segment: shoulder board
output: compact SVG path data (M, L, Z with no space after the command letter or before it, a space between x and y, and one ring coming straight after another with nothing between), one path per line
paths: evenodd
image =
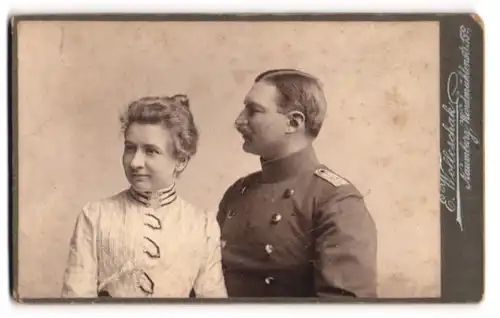
M333 172L324 168L319 168L315 170L315 175L323 179L331 184L336 187L343 185L349 184L349 182Z

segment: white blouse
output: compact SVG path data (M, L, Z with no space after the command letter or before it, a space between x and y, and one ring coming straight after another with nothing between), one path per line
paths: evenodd
M106 291L112 297L159 297L188 298L193 287L197 297L210 297L225 298L227 294L222 272L220 242L220 230L214 215L196 208L176 195L174 187L159 193L140 193L131 188L123 191L109 198L87 204L79 214L71 240L68 261L63 281L62 298L85 297L97 297L100 291Z

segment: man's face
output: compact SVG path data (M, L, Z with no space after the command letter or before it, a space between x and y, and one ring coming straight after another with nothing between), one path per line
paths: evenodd
M278 93L276 88L273 84L265 82L256 82L246 96L244 102L245 106L235 121L236 128L241 133L244 140L243 148L246 152L261 156L265 158L271 158L278 153L286 141L287 116L278 112L279 108L277 101Z

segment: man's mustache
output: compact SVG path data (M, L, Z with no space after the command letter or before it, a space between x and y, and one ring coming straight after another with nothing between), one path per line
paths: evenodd
M244 135L249 135L251 134L250 130L243 126L236 126L237 131L241 134Z

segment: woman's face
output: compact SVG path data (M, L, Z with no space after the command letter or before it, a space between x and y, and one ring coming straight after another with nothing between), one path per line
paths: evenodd
M125 173L128 180L133 187L140 191L155 191L170 186L174 180L174 172L179 161L173 157L173 141L168 130L159 124L150 124L132 123L125 132L124 150L122 160Z

